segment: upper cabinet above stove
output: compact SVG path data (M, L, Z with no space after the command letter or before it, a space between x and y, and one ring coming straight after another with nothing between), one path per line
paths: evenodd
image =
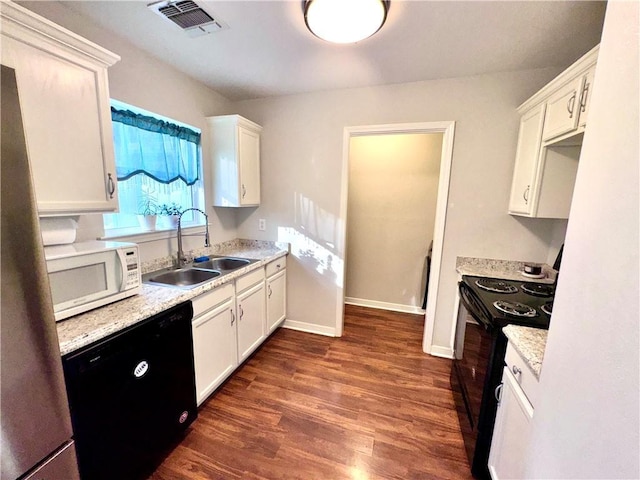
M0 1L2 64L15 69L30 162L40 216L94 212L115 212L118 207L107 72L107 68L119 60L118 56L51 22L12 2Z
M518 108L521 119L509 208L509 214L542 218L568 218L588 110L599 46L596 46Z

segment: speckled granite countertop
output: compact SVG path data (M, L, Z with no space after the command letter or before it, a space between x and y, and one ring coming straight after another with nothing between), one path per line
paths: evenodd
M519 354L525 361L538 380L539 378L548 334L547 330L521 326L515 325L509 325L503 328L503 332Z
M143 284L141 294L87 312L67 319L57 323L57 329L61 355L65 355L146 319L171 307L235 279L276 259L287 255L289 246L285 243L245 240L236 240L189 252L191 257L205 255L226 255L261 260L217 278L208 283L189 290L184 289ZM171 266L172 257L167 257L141 264L142 272L147 273Z
M457 257L456 266L456 270L459 274L464 275L497 278L508 280L525 281L540 283L554 283L557 273L553 268L546 264L541 265L544 278L533 278L525 276L522 272L525 262L467 257Z

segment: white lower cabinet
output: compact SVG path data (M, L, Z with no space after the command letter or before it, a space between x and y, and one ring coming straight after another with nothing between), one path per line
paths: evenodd
M266 321L264 269L260 269L239 278L236 283L237 329L238 363L244 361L262 342L266 337Z
M238 364L236 342L236 320L234 290L233 285L229 284L199 296L193 300L194 312L194 318L192 323L197 400L198 406L232 373Z
M527 451L530 429L530 421L533 415L533 409L518 384L509 370L504 368L501 397L498 409L489 459L489 470L493 480L504 479L524 479L524 456Z
M263 342L267 337L285 319L286 297L286 282L285 259L281 258L267 265L266 271L271 276L265 281L265 268L260 268L246 274L231 282L195 297L192 301L194 312L192 323L197 400L198 407L228 378L242 362L248 358Z
M266 271L267 275L266 287L267 305L267 334L271 334L274 330L282 324L286 317L286 262L284 257L267 265Z
M521 479L525 478L525 456L529 449L531 422L534 412L534 406L537 398L538 380L513 347L509 345L506 352L505 361L506 365L504 369L499 394L499 402L494 429L488 464L490 475L493 480Z

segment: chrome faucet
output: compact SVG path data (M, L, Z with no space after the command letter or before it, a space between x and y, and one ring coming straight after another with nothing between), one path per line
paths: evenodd
M210 247L210 242L208 220L208 215L203 211L197 208L187 208L180 213L178 218L177 235L177 245L178 249L177 256L177 264L178 268L184 266L187 260L183 252L182 239L183 233L182 235L181 219L183 214L189 211L196 211L201 213L205 218L205 247ZM200 233L196 234L190 234L185 236L201 235Z

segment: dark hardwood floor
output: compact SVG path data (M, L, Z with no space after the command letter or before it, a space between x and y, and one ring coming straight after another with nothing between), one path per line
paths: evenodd
M198 418L182 442L165 460L149 480L206 479L302 479L306 480L433 479L471 479L449 383L450 361L422 353L423 317L346 305L344 336L339 339L280 329L201 407Z

